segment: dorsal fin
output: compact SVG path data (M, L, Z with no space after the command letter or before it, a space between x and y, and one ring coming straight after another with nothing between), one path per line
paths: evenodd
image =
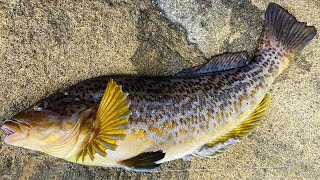
M145 152L138 155L129 159L124 160L119 162L119 164L123 165L124 167L129 169L131 170L143 172L151 170L161 165L156 163L156 162L164 158L165 157L165 153L164 153L160 150L161 151L151 152Z
M81 155L83 161L85 156L88 155L92 161L94 158L94 154L96 153L104 157L106 156L106 149L115 150L117 146L117 140L122 140L125 136L125 131L128 127L128 119L131 114L129 107L129 101L127 97L129 95L121 90L121 86L117 85L113 80L110 80L105 91L99 106L96 116L94 128L89 137L88 135L87 141L84 141L85 144L77 156L77 161Z
M246 120L241 123L236 127L224 135L205 145L201 148L192 154L193 155L199 157L215 157L217 156L228 149L231 145L236 143L239 142L253 131L261 121L266 114L268 108L270 103L270 94L267 94L263 100L262 100L258 106L250 115Z
M245 52L229 53L228 53L212 57L207 63L196 66L182 71L176 74L176 76L185 76L201 74L211 73L213 72L227 70L244 66L248 64L249 62L248 57L248 53L244 51Z

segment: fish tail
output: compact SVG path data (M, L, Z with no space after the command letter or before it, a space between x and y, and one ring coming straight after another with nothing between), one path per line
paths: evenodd
M296 20L296 18L287 11L278 5L274 3L270 3L265 14L265 26L260 39L260 53L264 52L265 55L274 54L281 57L275 58L283 61L281 62L284 66L283 70L287 67L289 63L297 53L298 53L313 39L316 34L316 30L314 26L307 26L305 22L300 22Z

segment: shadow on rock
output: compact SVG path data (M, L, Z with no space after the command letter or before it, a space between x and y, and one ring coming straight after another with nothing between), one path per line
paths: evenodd
M139 16L138 21L136 26L139 32L138 37L140 44L135 53L131 59L137 70L139 75L166 75L173 74L189 66L195 62L203 61L203 56L201 52L197 49L195 45L187 42L185 31L177 25L170 23L168 20L161 16L159 10L153 9L147 9L145 10L141 10Z
M258 40L263 27L264 18L263 17L264 11L260 10L248 0L239 1L237 0L222 0L222 2L227 8L231 8L232 10L231 16L230 20L231 34L239 33L238 38L232 41L232 43L228 40L224 42L224 46L223 47L224 51L228 51L232 52L244 50L249 52L255 50L258 43Z

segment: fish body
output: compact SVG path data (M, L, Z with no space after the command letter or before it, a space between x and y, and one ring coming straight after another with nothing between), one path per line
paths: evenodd
M115 160L125 159L144 152L149 151L164 150L167 156L161 161L169 161L175 159L181 158L186 155L190 154L202 145L212 141L219 130L223 128L231 128L239 123L250 114L252 110L259 104L264 97L277 74L277 70L268 72L272 64L268 64L269 68L265 68L262 61L257 61L244 68L238 68L222 72L216 72L204 75L193 75L185 77L174 76L164 77L149 77L133 78L129 77L125 78L117 77L112 78L117 84L121 84L123 91L128 93L131 104L130 107L132 114L129 119L130 126L126 140L119 142L118 147L119 151L115 151ZM101 77L81 82L68 92L82 101L93 101L97 107L105 90L106 84L110 81L111 77ZM118 153L123 151L123 156ZM95 92L90 91L93 87Z
M293 16L276 4L270 3L266 15L266 23L255 58L249 61L245 52L226 54L214 57L205 64L185 70L173 76L159 77L100 77L86 80L75 85L61 94L56 94L20 113L4 123L3 129L11 134L5 141L10 144L44 152L69 161L88 165L108 167L122 167L135 170L150 170L164 162L189 156L206 157L214 157L231 145L237 143L254 129L265 113L270 100L268 91L274 80L285 70L295 54L299 52L316 34L316 29L296 21ZM41 133L34 133L31 127L37 127Z

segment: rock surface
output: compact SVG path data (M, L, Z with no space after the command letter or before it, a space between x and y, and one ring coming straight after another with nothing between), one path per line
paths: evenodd
M175 73L184 68L205 62L205 58L227 51L239 51L246 50L253 55L262 26L264 13L269 0L227 0L179 0L131 1L99 0L91 2L83 1L43 1L31 0L11 1L0 1L0 82L2 86L0 90L0 120L4 120L38 100L58 90L69 86L81 80L96 76L112 74L165 75ZM179 160L163 164L155 173L136 173L114 168L89 167L75 164L33 151L6 145L1 140L0 147L0 179L145 179L240 179L284 179L297 178L314 179L320 176L320 133L320 63L319 34L296 58L284 74L277 79L271 90L272 102L267 118L258 129L244 141L236 145L217 159L195 159L188 161ZM300 20L320 28L320 4L318 0L276 0Z

